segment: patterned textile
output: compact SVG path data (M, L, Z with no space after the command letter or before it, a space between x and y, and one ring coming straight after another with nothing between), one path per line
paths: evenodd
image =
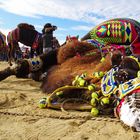
M17 28L8 33L7 39L8 43L17 42L23 43L25 45L33 47L33 49L37 49L38 47L38 43L39 39L42 34L39 33L35 30L27 29Z
M96 40L92 39L88 39L85 41L91 44L98 49L100 49L104 47L104 44L101 43Z
M36 58L28 59L27 60L29 64L30 70L30 72L35 72L41 69L43 64L42 60L38 57L34 57Z
M131 46L126 45L122 45L110 44L106 44L106 45L94 39L86 39L88 40L84 40L89 43L98 49L103 52L108 52L112 51L119 50L125 55L127 55L127 54L126 50L131 48L129 47ZM107 49L102 49L105 48Z
M91 36L91 38L96 38L94 39L101 40L101 39L106 43L122 43L127 44L131 43L132 39L134 40L136 37L136 30L135 30L133 25L128 22L124 20L109 20L111 21L107 21L101 24L95 28L90 32ZM132 34L132 30L133 32L133 37Z
M124 83L119 85L119 98L122 99L122 98L130 93L135 90L140 88L140 78L138 77L134 79L132 79Z
M13 41L18 42L19 40L19 28L17 28L8 33L7 39L8 43L12 43Z
M33 49L37 49L39 46L39 38L43 35L39 33L38 32L32 46Z
M6 47L6 36L2 33L0 31L0 47Z
M140 42L138 38L140 37L140 23L137 22L137 21L130 19L125 18L123 19L114 19L106 21L97 26L90 31L90 39L93 39L101 43L101 44L108 45L116 44L121 45L130 45L132 50L134 54L140 54L140 48L139 50L140 44Z
M115 94L116 90L117 90L117 86L115 81L114 78L114 74L118 69L118 67L114 67L116 68L113 68L105 74L101 81L101 90L103 95L105 96L109 96L111 94Z
M134 79L132 79L127 82L120 84L119 87L117 87L114 77L115 72L119 70L118 69L120 68L116 67L114 68L113 68L105 74L101 81L101 89L104 96L107 96L113 93L115 93L118 89L119 93L119 98L121 99L128 94L134 90L138 88L140 88L140 81L139 72L140 72L139 70L137 74L138 76L138 77ZM139 63L138 58L133 56L129 56L130 58L135 60L138 64L140 68L140 61Z

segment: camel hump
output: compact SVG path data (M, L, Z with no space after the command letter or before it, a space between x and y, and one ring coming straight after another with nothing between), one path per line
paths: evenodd
M21 23L17 25L18 28L22 28L27 29L35 30L35 27L33 25L26 23Z

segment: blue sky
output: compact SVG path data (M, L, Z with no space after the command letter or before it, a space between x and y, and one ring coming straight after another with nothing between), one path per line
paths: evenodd
M52 23L52 24L57 26L58 28L54 33L55 37L56 36L60 43L64 42L67 35L79 35L80 37L84 36L87 32L95 26L104 21L109 19L116 18L122 18L126 17L128 18L132 18L140 22L140 7L139 0L84 0L21 0L0 0L0 31L1 31L6 34L11 30L15 28L18 24L22 22L32 24L34 25L37 31L41 32L42 28L45 23Z

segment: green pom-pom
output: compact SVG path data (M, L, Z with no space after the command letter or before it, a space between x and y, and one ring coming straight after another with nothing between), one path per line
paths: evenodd
M96 108L92 108L91 110L91 114L94 116L98 116L99 112L100 111Z
M42 110L42 108L46 108L47 106L47 98L42 98L39 102L39 106Z

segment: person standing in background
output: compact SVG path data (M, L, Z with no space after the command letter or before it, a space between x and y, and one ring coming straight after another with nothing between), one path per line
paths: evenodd
M51 25L51 23L46 23L48 24L45 24L43 29L42 32L43 36L42 34L43 46L43 53L46 53L52 50L58 48L56 47L60 47L58 40L57 41L56 37L53 37L53 32L58 28L55 26Z

